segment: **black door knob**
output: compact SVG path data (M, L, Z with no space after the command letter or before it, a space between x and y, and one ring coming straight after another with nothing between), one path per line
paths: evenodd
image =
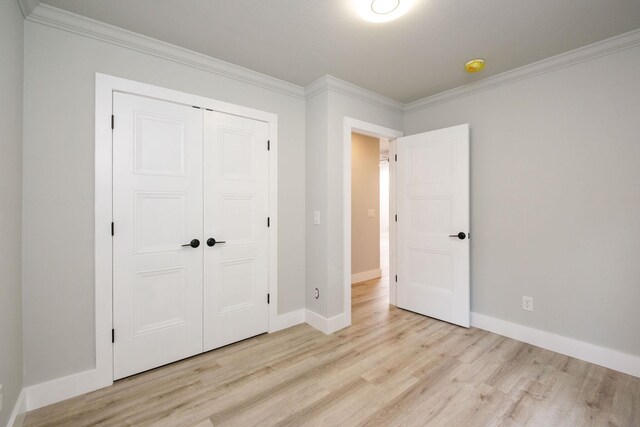
M215 246L216 243L227 243L224 241L217 241L213 238L209 238L206 242L209 247L211 247Z
M451 237L456 237L460 239L460 240L464 240L466 238L466 234L463 232L459 232L458 234L450 235L448 236Z
M201 242L197 239L192 239L190 243L181 245L182 247L186 247L189 246L193 248L195 248L199 247L200 243Z

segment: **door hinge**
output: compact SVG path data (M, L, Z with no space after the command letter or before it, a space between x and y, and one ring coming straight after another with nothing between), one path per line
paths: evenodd
M395 282L399 281L397 280L398 276L396 274L395 277Z
M111 222L111 235L114 236L115 232L115 227L114 222Z
M115 331L116 330L112 329L112 343L116 342L115 341Z
M267 143L267 150L270 151L270 140L268 140Z
M111 115L111 129L113 130L115 127L115 116L113 115Z
M270 304L270 295L268 292L267 297L267 303Z
M396 153L394 157L396 162L397 162L398 158Z
M396 213L395 218L395 222L399 221L398 220L398 217Z
M268 217L267 220L267 227L270 227L270 217Z

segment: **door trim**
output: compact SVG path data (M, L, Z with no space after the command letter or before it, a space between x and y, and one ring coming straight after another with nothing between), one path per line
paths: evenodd
M351 245L351 187L352 169L351 165L352 141L351 132L355 132L378 138L382 137L392 140L404 136L403 132L352 118L344 116L343 131L343 249L343 308L342 319L339 323L338 329L351 325ZM390 216L390 252L390 279L395 273L395 239L396 235L395 225ZM395 187L391 186L395 182L395 178L391 178L395 173L395 166L390 161L390 209L395 207ZM395 288L390 280L389 292L390 302L395 306ZM395 154L395 143L390 141L390 156Z
M270 224L268 231L269 265L269 277L268 290L270 294L269 317L269 333L282 329L283 322L278 321L277 256L278 217L277 212L277 115L208 98L98 73L96 73L95 112L95 221L94 225L95 249L95 370L87 371L92 373L90 381L93 390L108 386L113 383L113 352L111 331L113 322L112 311L113 268L111 227L112 217L112 160L112 139L111 118L113 111L113 92L120 92L218 111L265 122L269 124L270 149L269 154L269 193L268 197Z

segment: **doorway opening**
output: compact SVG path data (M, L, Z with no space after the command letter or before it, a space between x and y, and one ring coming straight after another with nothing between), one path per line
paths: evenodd
M351 139L352 158L351 163L351 266L352 307L365 301L383 307L389 304L389 201L390 197L389 178L389 139L353 132ZM356 313L353 321L358 322Z
M343 157L344 175L344 229L344 313L347 326L352 323L352 306L374 297L381 306L395 305L395 285L389 278L394 277L395 265L395 230L391 212L395 212L394 181L394 165L388 161L393 158L395 147L394 140L402 136L402 132L353 119L345 118L344 129L344 153Z

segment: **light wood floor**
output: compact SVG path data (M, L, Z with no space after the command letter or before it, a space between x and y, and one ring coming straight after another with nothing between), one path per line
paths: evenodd
M386 281L369 281L353 287L353 326L328 336L304 324L272 335L264 335L120 381L110 387L29 413L25 422L27 426L149 425L168 426L267 425L388 426L392 425L439 426L640 426L640 379L477 329L465 329L388 306Z

